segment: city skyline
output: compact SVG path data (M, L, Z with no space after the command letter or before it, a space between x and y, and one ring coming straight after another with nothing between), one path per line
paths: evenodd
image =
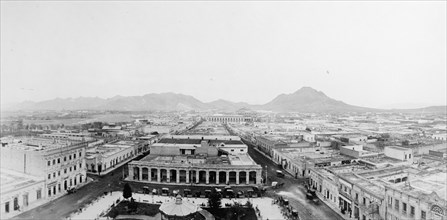
M432 105L446 105L446 2L280 2L209 2L125 2L1 2L1 104L29 101L42 101L56 98L136 96L152 93L174 92L192 96L206 103L220 99L251 104L264 104L281 94L289 94L306 85L323 92L330 97L352 105L375 108L400 107L424 107Z

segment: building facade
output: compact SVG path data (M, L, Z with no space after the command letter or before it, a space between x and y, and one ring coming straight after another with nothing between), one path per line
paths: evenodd
M12 139L1 148L1 168L15 171L27 175L35 176L44 180L42 189L40 192L40 197L48 201L59 197L65 194L69 188L75 187L86 182L85 150L88 142L49 139L45 138L29 138L25 137Z
M234 185L256 185L261 183L262 167L258 165L246 154L239 153L237 154L219 155L218 145L214 145L213 142L218 143L231 140L220 140L216 137L207 136L206 138L190 136L189 138L183 139L184 138L175 139L172 137L160 140L160 142L151 146L151 154L147 156L139 161L133 161L129 163L129 175L128 180L133 181L170 184L189 184ZM239 145L240 140L235 144Z

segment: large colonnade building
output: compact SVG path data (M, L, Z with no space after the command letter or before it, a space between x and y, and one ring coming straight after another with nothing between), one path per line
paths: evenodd
M205 120L213 122L227 123L231 122L236 123L249 122L253 121L253 118L248 116L240 115L211 115L205 117Z
M239 146L243 143L239 140L229 139L228 136L224 140L209 136L205 138L200 136L171 136L173 137L163 139L158 143L151 146L151 154L147 156L139 161L133 161L129 163L129 171L128 180L133 181L156 183L175 184L241 185L256 185L261 183L261 179L262 167L254 162L246 153L231 154L225 151L231 148L231 143ZM225 146L226 150L220 150L219 146ZM239 137L232 137L236 139ZM224 154L219 156L222 152Z

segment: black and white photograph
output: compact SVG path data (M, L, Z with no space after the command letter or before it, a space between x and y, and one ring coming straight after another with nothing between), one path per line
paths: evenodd
M45 220L447 220L447 0L357 0L236 1L228 0L166 1L144 0L0 0L0 219Z

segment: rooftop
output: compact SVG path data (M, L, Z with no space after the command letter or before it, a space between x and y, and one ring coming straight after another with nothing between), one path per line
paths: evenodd
M64 147L67 147L85 143L85 142L74 140L63 140L50 138L38 137L13 137L15 138L2 139L2 143L7 143L6 147L20 150L29 151L36 151L56 149Z
M208 157L200 155L193 155L171 156L148 155L139 161L141 162L145 162L161 164L175 164L179 166L189 167L190 166L210 166L208 165L215 166L229 165L234 166L247 166L258 165L247 155L235 155Z
M21 188L29 186L40 182L44 182L44 179L26 174L11 170L2 168L0 170L1 175L0 176L0 189L1 194L5 194L9 192L15 191Z
M409 186L404 183L400 183L393 186L392 187L400 190L406 193L414 196L417 198L429 197L433 192L437 194L440 198L447 201L447 174L444 170L443 172L439 172L431 173L427 175L420 176L419 178L413 179L410 178L410 182Z

